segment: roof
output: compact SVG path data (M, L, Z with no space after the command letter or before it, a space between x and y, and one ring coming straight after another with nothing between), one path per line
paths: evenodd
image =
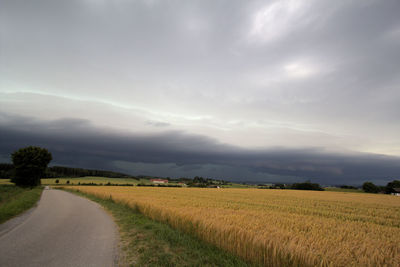
M392 192L393 191L397 193L400 193L400 188L392 188Z

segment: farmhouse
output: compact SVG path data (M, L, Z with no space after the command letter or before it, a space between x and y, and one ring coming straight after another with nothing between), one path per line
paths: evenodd
M391 194L396 196L400 196L400 188L392 188L391 190Z
M155 184L164 184L168 183L168 180L164 179L150 179L151 182Z
M177 183L183 187L186 187L187 185L187 184L183 182L179 182Z

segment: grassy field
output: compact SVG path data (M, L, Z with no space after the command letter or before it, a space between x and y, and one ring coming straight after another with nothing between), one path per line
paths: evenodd
M74 191L77 194L88 198L97 202L111 212L120 229L122 255L119 260L118 266L179 266L228 266L242 267L253 266L243 261L239 258L196 238L191 235L170 227L169 225L152 220L128 206L116 202L109 198L100 198L80 192Z
M80 177L78 178L42 178L41 180L41 184L44 185L57 185L56 180L59 180L59 185L66 185L69 180L70 184L77 185L80 183L88 183L105 184L109 182L113 184L129 184L136 185L140 183L149 184L151 182L147 179L142 179L138 180L130 178L118 178L96 177ZM3 184L12 184L9 179L0 179L0 185Z
M206 241L241 257L247 261L269 266L400 266L400 197L387 195L285 190L227 189L169 188L111 187L87 187L70 187L103 198L110 198L119 203L123 203L138 210L149 218L169 224L173 227L195 235Z
M83 183L87 184L90 183L94 183L98 185L104 185L110 183L120 185L124 185L129 184L133 185L142 184L153 184L149 179L144 179L122 178L118 178L98 177L86 176L88 177L70 178L41 178L41 185L67 185L67 180L72 185L78 185ZM244 185L235 183L231 183L227 185L220 186L226 188L255 188L258 186L252 185ZM0 179L0 184L12 184L9 179ZM168 185L182 185L177 182L168 182ZM56 180L59 180L59 183L56 183Z
M149 183L149 180L144 179L138 180L130 178L117 178L95 177L80 177L78 178L51 178L41 179L41 183L44 185L57 185L56 180L59 180L59 184L63 184L63 185L67 184L67 180L68 181L72 184L77 185L80 183L88 183L105 184L109 182L113 184L130 184L135 185L139 183Z
M0 179L0 186L3 185L12 185L14 184L10 182L10 179Z
M29 188L25 189L17 187L13 185L4 184L0 184L0 224L11 218L34 206L34 205L40 198L42 192L42 188L38 187L31 189Z

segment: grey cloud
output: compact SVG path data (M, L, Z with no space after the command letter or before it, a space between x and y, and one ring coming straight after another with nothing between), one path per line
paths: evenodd
M146 121L146 124L149 125L157 127L166 127L170 126L170 124L165 122L155 121Z
M107 168L126 171L138 174L134 168L140 165L140 170L147 170L147 174L160 175L162 171L168 170L165 176L173 174L200 175L218 177L226 179L269 180L273 179L288 181L310 179L326 184L338 184L342 183L359 184L367 180L380 181L388 181L395 178L400 172L400 158L373 154L351 153L346 154L330 153L320 148L290 149L279 148L264 150L245 149L223 144L204 136L186 134L179 131L148 135L140 135L132 133L117 133L101 129L81 120L67 119L59 121L36 121L29 125L30 118L17 117L7 123L3 121L0 125L0 131L2 138L0 144L0 151L3 156L10 153L14 150L27 145L38 145L48 148L54 155L54 163L91 168Z
M397 158L359 153L355 155L328 153L323 149L294 149L298 147L324 146L329 150L372 151L385 154L400 155L399 144L400 57L398 40L393 32L400 28L400 4L399 0L289 1L91 1L80 0L64 1L40 0L30 3L17 0L0 0L0 94L0 111L22 116L1 117L2 128L10 143L1 142L7 153L21 144L49 144L65 163L115 167L105 159L152 164L176 164L183 174L188 167L217 165L227 166L226 173L240 173L229 168L244 168L254 173L308 177L330 181L358 181L396 175ZM276 14L264 18L266 26L255 36L251 36L255 16L274 5ZM283 149L265 149L273 145L287 148ZM263 150L248 149L257 146ZM27 113L35 118L26 118Z

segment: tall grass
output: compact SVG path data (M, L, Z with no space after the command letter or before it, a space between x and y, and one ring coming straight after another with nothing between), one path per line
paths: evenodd
M358 194L335 192L322 192L279 190L236 189L156 188L139 188L71 187L102 198L111 198L117 202L123 203L135 208L145 215L153 219L168 223L172 226L194 234L204 240L226 250L236 254L248 261L269 266L400 266L400 198L386 195Z
M32 189L28 188L20 188L13 185L0 185L0 224L11 218L34 206L35 203L39 200L41 195L42 189L41 187L37 187Z

